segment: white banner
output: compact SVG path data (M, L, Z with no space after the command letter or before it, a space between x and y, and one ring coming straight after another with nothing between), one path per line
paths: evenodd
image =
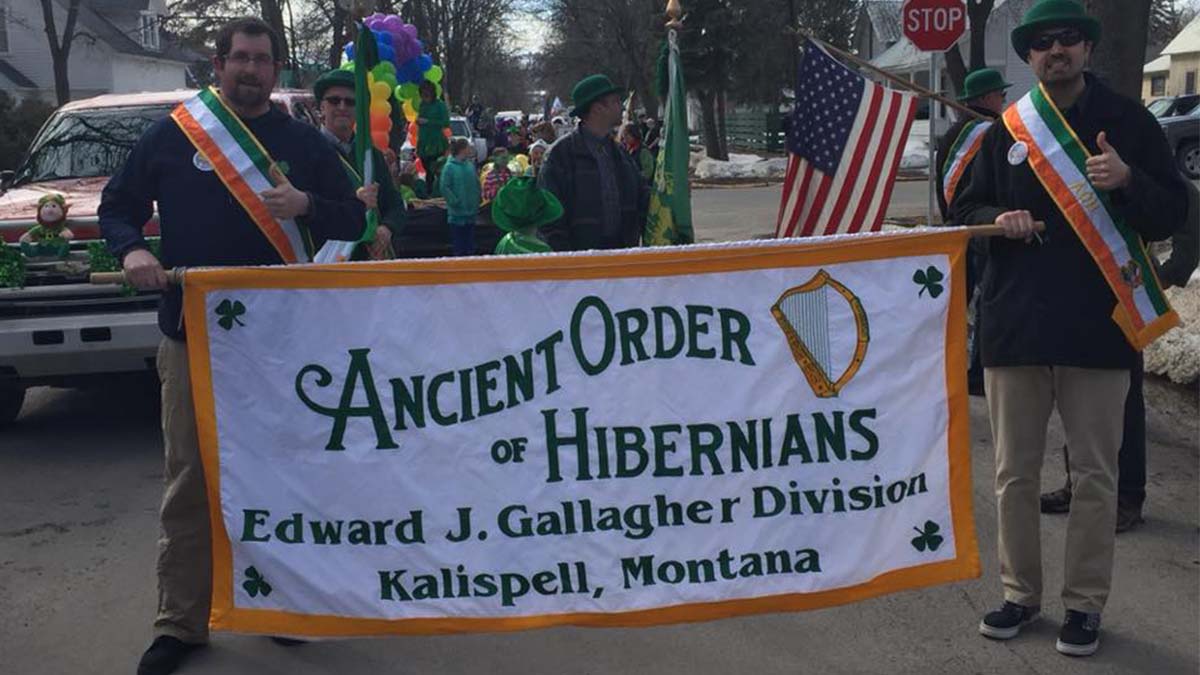
M826 606L907 588L978 576L979 566L970 506L961 231L619 253L195 271L186 280L186 318L197 410L214 526L213 629L314 636L516 629L557 624L637 625Z

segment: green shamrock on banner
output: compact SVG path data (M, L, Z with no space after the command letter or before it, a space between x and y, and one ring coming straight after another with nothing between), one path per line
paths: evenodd
M243 582L242 586L251 597L255 597L260 593L265 597L272 593L272 588L269 583L265 580L261 574L253 565L244 570L247 580Z
M933 299L940 296L945 289L940 282L945 278L942 272L932 265L923 270L917 270L913 276L913 281L922 287L917 294L919 298L927 289Z
M246 326L238 317L245 314L246 310L244 304L239 301L232 302L228 299L223 299L215 311L219 317L218 324L225 330L231 330L235 323L240 326Z
M936 551L940 546L945 538L937 534L940 528L938 524L927 519L923 529L913 528L919 535L911 540L911 544L919 551L924 552L927 547L930 552Z

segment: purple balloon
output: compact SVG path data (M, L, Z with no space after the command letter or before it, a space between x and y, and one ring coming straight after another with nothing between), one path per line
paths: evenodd
M389 32L395 32L401 30L404 23L397 15L389 15L383 21L383 27Z
M417 39L418 35L416 26L408 23L403 26L403 31L409 35L412 39Z

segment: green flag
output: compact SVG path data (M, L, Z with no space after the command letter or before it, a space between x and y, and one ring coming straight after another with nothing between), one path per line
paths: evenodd
M354 159L362 177L364 186L373 183L378 183L380 178L373 175L372 149L373 145L370 130L370 93L367 74L379 61L376 39L371 30L363 23L359 23L359 32L354 44L354 67L356 104L355 109L355 118ZM378 220L378 213L373 209L367 209L366 225L359 242L369 242L374 238Z
M667 72L669 81L660 147L653 182L653 190L643 240L644 245L649 246L690 244L694 242L688 178L689 155L690 151L687 117L686 90L678 47L673 30L668 37L667 56Z

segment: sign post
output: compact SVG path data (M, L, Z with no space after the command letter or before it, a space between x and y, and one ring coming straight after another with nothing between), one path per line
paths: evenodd
M903 33L919 50L930 52L929 89L937 93L940 83L937 55L953 46L966 30L966 9L962 0L905 0L901 10ZM935 192L937 188L936 151L936 123L937 114L934 101L930 99L928 120L929 126L929 181L928 222L932 224L935 208Z

